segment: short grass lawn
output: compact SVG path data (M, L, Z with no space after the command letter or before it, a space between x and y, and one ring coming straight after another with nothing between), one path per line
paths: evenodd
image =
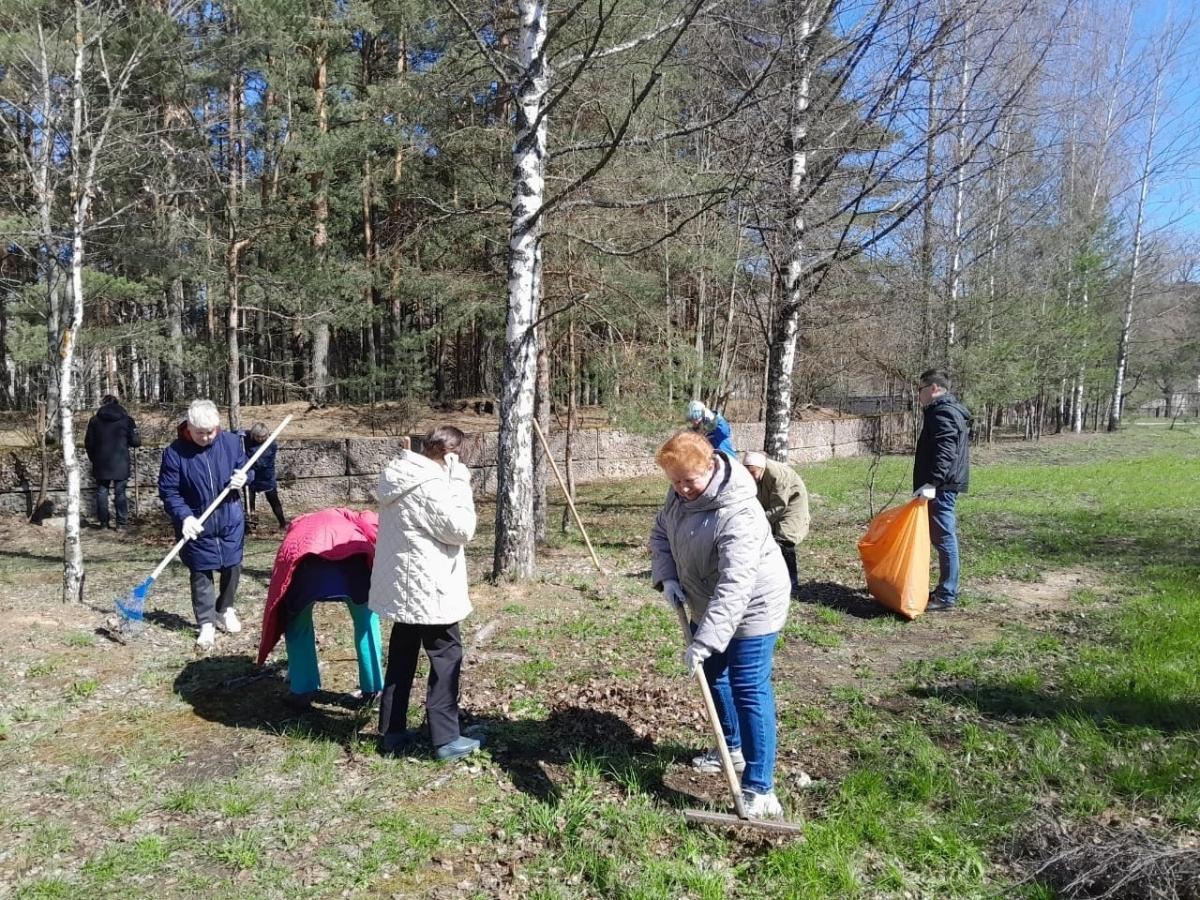
M905 623L878 609L863 593L855 546L873 510L908 495L911 462L907 458L847 459L801 468L812 498L813 534L798 551L805 597L794 605L775 662L780 721L778 788L790 818L805 827L802 840L687 825L682 808L727 806L721 778L691 773L687 760L707 744L698 695L679 667L675 621L648 583L647 533L666 486L656 478L583 487L579 507L607 572L597 576L575 532L561 532L558 505L534 584L489 586L481 577L490 558L490 505L471 553L476 611L463 629L469 653L463 677L464 719L487 739L486 753L444 765L421 753L392 759L376 754L374 712L351 709L341 694L357 686L348 615L330 605L317 613L325 693L308 714L286 708L282 659L260 670L253 665L257 627L278 536L260 531L249 543L239 606L248 627L204 657L194 653L185 573L176 567L154 588L147 631L122 643L112 634L111 600L140 581L170 541L151 515L130 538L87 534L89 607L59 605L60 547L53 535L14 520L0 526L0 896L23 898L157 897L768 898L1005 898L1198 896L1200 820L1200 536L1200 431L1131 426L1122 434L1011 443L977 450L971 490L959 504L965 577L962 609Z

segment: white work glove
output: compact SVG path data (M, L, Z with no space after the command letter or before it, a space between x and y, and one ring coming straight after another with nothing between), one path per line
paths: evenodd
M913 495L913 499L933 500L936 496L936 489L934 485L926 483L918 488Z
M239 469L234 471L230 478L230 487L234 490L239 490L245 486L247 482L247 476L245 472Z
M686 603L686 596L679 582L674 579L668 579L663 582L663 594L665 599L674 606L684 607Z
M199 519L193 516L189 516L184 521L181 529L183 537L189 540L194 540L202 534L204 529L202 524Z
M683 653L683 664L686 670L691 673L707 659L711 656L711 651L705 646L692 642Z

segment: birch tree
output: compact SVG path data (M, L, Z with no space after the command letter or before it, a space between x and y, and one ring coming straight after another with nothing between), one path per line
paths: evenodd
M937 191L973 161L990 140L1008 108L1021 99L1044 58L1057 16L1042 21L1040 29L1021 31L1021 41L1032 39L1036 48L1023 72L1001 91L968 103L971 85L994 67L1007 62L1014 52L1015 25L1033 12L1031 2L989 13L987 37L974 43L959 104L949 106L933 121L918 112L921 78L952 40L964 45L968 23L981 15L982 5L966 2L944 10L923 3L886 0L852 8L835 0L807 0L799 4L783 4L783 21L792 22L787 119L789 134L787 209L778 215L764 205L758 223L784 285L771 334L767 381L765 450L776 459L786 459L797 339L803 310L833 269L879 245L923 205L930 191ZM958 128L966 134L952 164L931 180L921 172L930 144ZM822 101L816 105L809 91L819 77ZM923 129L908 129L901 124L926 119ZM811 146L812 134L819 134L817 149ZM822 161L814 168L813 155Z
M517 0L516 56L510 55L497 45L496 30L476 26L452 0L447 0L512 99L514 134L506 271L506 315L500 397L500 427L497 466L497 506L493 577L528 578L535 572L535 539L532 417L534 413L537 364L537 328L541 311L545 217L552 208L570 198L611 162L638 110L661 75L658 70L704 5L695 1L657 13L657 23L645 31L616 37L615 7L599 3L585 23L585 0L570 6L551 24L549 0ZM597 62L639 50L660 40L665 44L650 72L633 90L633 99L610 139L600 144L595 161L554 195L547 195L548 136L550 115L581 75ZM585 49L554 54L553 35L569 47L577 40Z
M1182 114L1189 120L1176 123L1172 139L1165 147L1161 146L1164 114L1167 101L1168 82L1180 61L1180 51L1191 24L1173 25L1169 19L1156 37L1150 51L1147 92L1148 99L1133 216L1128 284L1122 312L1115 361L1114 383L1109 407L1108 430L1115 431L1120 427L1123 410L1125 385L1129 363L1130 340L1139 293L1142 259L1145 239L1147 199L1154 180L1177 167L1181 161L1193 159L1197 144L1197 127L1192 119L1192 109ZM1174 96L1178 98L1180 85L1176 83Z

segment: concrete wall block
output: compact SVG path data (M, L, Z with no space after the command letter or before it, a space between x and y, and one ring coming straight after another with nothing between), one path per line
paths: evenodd
M340 477L347 475L347 439L329 440L281 441L277 455L276 472L281 483L287 483L302 478Z
M397 456L402 448L399 438L391 437L387 438L349 438L345 443L345 473L350 476L371 475L377 476L385 467L389 460Z
M761 450L764 444L766 431L765 424L761 423L740 423L732 426L733 434L733 443L739 454L748 450Z

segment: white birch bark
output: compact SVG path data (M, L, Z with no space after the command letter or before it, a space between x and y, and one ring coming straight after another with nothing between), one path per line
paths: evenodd
M1120 427L1122 412L1124 386L1128 364L1130 336L1137 296L1139 271L1144 234L1146 201L1154 169L1154 148L1158 132L1164 72L1164 66L1158 65L1155 72L1147 132L1140 176L1133 237L1130 274L1118 341L1113 393L1110 404L1108 430L1115 431Z
M97 117L97 106L85 97L84 82L85 58L92 43L101 39L102 28L94 38L85 38L83 0L74 0L75 31L71 91L72 121L70 135L71 266L71 306L69 318L63 323L58 350L58 384L59 418L63 470L66 477L67 495L64 542L63 602L82 602L85 574L80 528L80 463L77 455L73 414L75 401L75 351L83 323L85 303L83 276L85 261L85 240L90 204L95 188L97 163L102 158L109 133L130 78L142 59L143 42L131 49L117 78L113 79L101 46L99 60L92 63L107 88L107 104L99 115L99 128L93 131L92 123Z
M497 506L493 577L529 578L534 571L532 414L534 410L537 352L535 328L540 294L542 221L539 214L545 199L545 170L547 143L547 120L542 114L551 78L544 50L549 9L546 0L519 0L519 64L522 75L515 88L515 141L513 149L513 183L507 268L507 305L497 468Z
M1093 87L1093 91L1106 91L1108 97L1103 125L1099 137L1098 157L1095 166L1094 177L1086 211L1085 234L1090 239L1104 177L1105 166L1115 133L1116 114L1125 72L1125 65L1132 26L1132 9L1131 5L1122 33L1113 81L1116 85L1107 85L1102 76ZM1087 377L1086 357L1088 344L1086 334L1081 342L1080 355L1081 359L1075 381L1074 413L1071 432L1081 434L1084 426L1085 389ZM1081 282L1080 305L1081 315L1086 316L1090 301L1090 280L1085 272Z
M82 167L84 102L83 73L86 48L83 31L83 0L75 0L75 38L72 95L71 162L72 239L71 273L72 301L70 316L62 331L59 348L59 418L63 469L66 477L67 493L64 541L63 603L82 603L85 573L80 524L81 503L80 488L80 466L76 450L73 414L75 389L73 379L76 340L83 322L84 306L83 280L84 250L84 234L90 185Z
M970 61L969 51L971 32L971 23L968 17L964 29L955 139L955 161L956 167L951 241L952 253L949 276L949 288L945 334L947 364L956 342L958 313L963 293L963 226L965 201L967 141L967 110L970 86Z
M791 395L801 308L804 300L805 213L802 198L807 172L807 142L809 109L811 101L811 69L810 44L814 21L824 21L825 12L815 15L811 4L805 3L797 14L793 46L794 74L792 81L789 113L790 153L788 190L790 205L787 226L787 263L783 293L771 337L768 367L764 450L775 460L787 461L791 411ZM827 8L832 0L824 0L823 7Z

